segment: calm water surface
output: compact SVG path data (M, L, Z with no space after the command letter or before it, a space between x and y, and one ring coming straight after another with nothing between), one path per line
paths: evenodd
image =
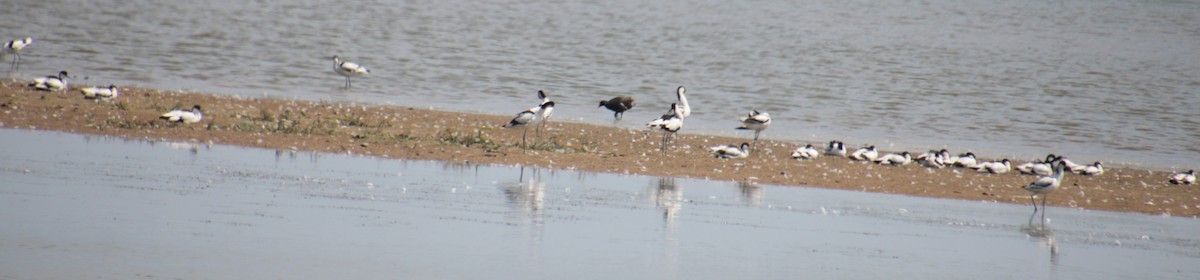
M688 85L695 113L686 125L685 132L750 136L733 130L737 118L752 109L769 111L776 120L766 137L801 142L845 141L851 145L873 144L890 149L924 150L945 147L957 152L970 149L987 156L1033 159L1050 152L1069 155L1079 163L1097 160L1167 169L1199 168L1200 162L1200 59L1200 1L1019 0L1015 1L774 1L327 1L16 1L0 11L0 37L7 40L32 36L37 42L25 51L25 64L9 77L29 79L67 69L91 83L205 91L228 94L402 105L510 115L535 105L535 90L547 89L558 103L556 118L608 124L612 113L595 107L598 100L617 95L635 95L639 104L621 125L634 128L668 110L676 85ZM342 79L330 70L333 53L371 67L373 76L357 80L353 90L341 91Z
M420 161L407 161L125 139L0 129L0 145L39 142L19 149L0 149L0 264L0 279L297 279L478 279L487 278L584 279L860 279L897 278L950 279L1004 278L1009 279L1195 279L1200 276L1200 224L1195 219L1051 208L1047 227L1031 226L1028 205L1010 205L792 187Z

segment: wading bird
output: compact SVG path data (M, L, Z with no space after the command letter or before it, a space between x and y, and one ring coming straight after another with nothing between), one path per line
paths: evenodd
M683 118L680 117L681 111L680 106L676 103L672 103L670 111L659 118L647 123L647 127L653 129L657 129L664 132L663 138L661 142L662 144L662 150L665 154L667 143L673 139L675 134L683 125Z
M13 55L14 57L13 61L10 67L10 71L19 70L20 60L20 51L24 48L33 43L33 39L28 37L24 39L16 40L5 43L3 47L2 54Z
M1042 177L1023 187L1027 191L1031 192L1031 204L1033 204L1034 210L1034 214L1036 214L1038 210L1037 203L1033 196L1042 195L1042 222L1045 223L1045 208L1046 198L1050 192L1055 191L1062 183L1064 174L1066 169L1066 165L1060 161L1056 161L1053 163L1054 167L1054 172L1049 176Z
M335 72L345 77L345 88L351 88L351 76L364 76L370 73L369 69L356 63L341 60L339 56L335 55L332 56L333 64L333 68Z
M755 134L754 139L752 143L756 143L762 130L764 130L771 124L771 118L769 113L752 110L752 112L746 117L739 118L743 125L735 128L741 130L754 130Z
M528 127L528 125L534 123L537 119L539 112L543 110L546 105L553 106L553 102L548 102L521 112L516 115L511 121L501 127L507 128L518 127L523 127L522 138L521 147L526 148L526 138Z
M598 107L604 107L614 112L614 119L618 121L622 119L624 112L634 107L634 99L629 96L618 96L620 97L615 97L609 100L601 100Z

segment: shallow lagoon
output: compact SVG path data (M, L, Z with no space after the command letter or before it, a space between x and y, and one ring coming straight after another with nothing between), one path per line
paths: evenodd
M419 278L693 278L697 279L828 278L1168 278L1191 279L1199 277L1200 223L1193 219L1051 207L1047 227L1030 226L1030 206L910 197L823 189L514 167L402 160L151 141L20 130L0 130L0 193L0 279L56 278Z

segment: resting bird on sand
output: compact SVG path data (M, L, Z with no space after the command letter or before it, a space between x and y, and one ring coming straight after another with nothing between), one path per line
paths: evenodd
M725 145L716 146L708 148L714 157L721 158L730 158L739 159L748 157L750 153L748 149L750 145L749 143L743 143L739 146Z
M813 145L809 144L808 145L796 149L791 155L794 159L811 159L816 158L820 156L820 153Z
M38 90L49 91L59 91L67 88L68 87L66 79L71 78L70 74L65 70L60 72L55 76L49 76L42 78L38 78L33 81L35 82L27 85L33 87Z
M187 124L194 123L198 122L202 120L203 116L202 110L200 105L194 105L194 107L189 111L178 109L167 112L160 116L160 118L168 121L169 122L181 122Z
M89 87L80 89L85 99L91 99L108 100L117 97L119 94L117 87L115 85L111 85L108 87Z

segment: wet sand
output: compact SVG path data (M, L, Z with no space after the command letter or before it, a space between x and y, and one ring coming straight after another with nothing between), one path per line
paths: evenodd
M739 144L750 139L687 134L686 124L673 147L664 153L658 150L661 132L551 121L537 139L534 127L529 128L530 149L520 148L522 130L501 128L512 116L448 112L402 107L262 98L245 98L122 87L120 97L112 101L85 100L77 89L58 92L39 92L25 86L27 81L6 80L0 86L0 128L48 130L154 140L187 141L275 149L281 152L310 151L404 159L419 159L486 164L512 164L586 171L667 176L841 189L918 196L1020 204L1029 204L1029 193L1020 188L1037 177L1018 174L983 174L960 168L928 169L915 164L900 167L882 166L829 157L800 162L789 157L792 150L805 143L760 140L755 154L744 160L726 160L710 157L705 147L723 144ZM1096 176L1067 175L1066 183L1049 197L1047 204L1066 207L1190 217L1200 216L1200 187L1170 185L1167 181L1170 172L1107 167L1104 174ZM194 124L173 124L157 119L160 114L174 108L190 108L194 103L204 107L204 121ZM642 105L634 110L657 110L657 106ZM612 116L604 111L597 111L597 117ZM625 122L648 122L628 118Z

